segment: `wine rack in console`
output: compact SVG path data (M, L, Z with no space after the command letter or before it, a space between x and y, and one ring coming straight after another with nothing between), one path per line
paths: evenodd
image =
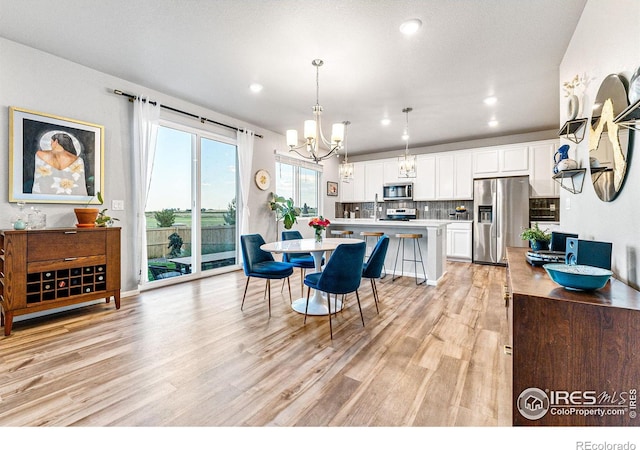
M6 230L0 232L0 312L5 336L10 335L14 316L105 298L108 303L113 296L117 310L120 306L120 228L61 228L59 229L33 230L28 231Z

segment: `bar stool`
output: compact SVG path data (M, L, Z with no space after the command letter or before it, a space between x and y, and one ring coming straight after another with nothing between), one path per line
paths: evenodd
M353 231L349 230L331 230L331 234L334 236L342 238L350 238L352 234L353 236Z
M403 253L401 268L401 276L402 276L405 261L414 261L415 278L416 286L426 282L427 278L422 257L419 241L423 236L422 234L406 233L401 233L394 236L399 239L394 266L394 274L392 279L392 283L397 278L395 274L396 273L396 269L400 247L402 247L402 255ZM410 238L413 242L413 249L414 259L405 259L405 241ZM421 262L424 278L419 284L418 279L417 262ZM418 251L416 254L416 244Z
M364 239L366 243L366 247L368 248L368 237L372 237L376 238L376 243L384 234L383 232L363 231L359 233ZM380 277L380 279L384 278L386 275L386 269L383 262L383 273ZM368 253L366 254L365 255L365 261L371 255Z

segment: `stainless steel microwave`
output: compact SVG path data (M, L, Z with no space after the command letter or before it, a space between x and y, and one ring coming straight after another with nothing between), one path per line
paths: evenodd
M388 183L384 184L383 189L383 199L392 201L395 200L413 200L413 183L409 182L405 183L395 183Z

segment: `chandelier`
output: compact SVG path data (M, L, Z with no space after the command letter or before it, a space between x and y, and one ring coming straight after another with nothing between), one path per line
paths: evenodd
M348 162L347 127L350 123L348 120L343 122L345 130L344 141L344 146L345 154L343 162L339 166L339 172L340 180L348 183L353 180L354 176L354 167L353 163Z
M319 103L319 67L323 65L323 61L319 59L312 60L312 65L316 67L316 103L313 109L314 120L304 120L304 137L305 141L302 145L298 145L298 135L297 130L286 130L286 140L290 150L307 159L310 159L317 163L334 155L337 155L338 151L343 148L343 144L345 132L345 123L334 123L332 126L331 141L327 140L323 134L321 120L322 107ZM306 154L298 151L298 149L306 148ZM328 148L322 149L321 144L323 144Z
M399 174L398 176L404 178L416 178L416 155L409 155L409 114L412 110L411 106L402 110L402 112L406 114L406 124L402 139L406 141L405 151L404 155L398 158Z

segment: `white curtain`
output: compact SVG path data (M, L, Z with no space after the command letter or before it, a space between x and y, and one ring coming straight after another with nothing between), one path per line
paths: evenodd
M249 195L251 183L253 179L252 172L252 166L254 139L254 132L247 130L237 130L237 137L238 158L239 172L239 184L241 199L238 203L240 214L240 226L238 229L238 235L249 233L249 222L250 212L248 204L249 200ZM239 243L239 236L237 240Z
M159 123L161 107L159 103L153 104L145 98L139 96L134 102L133 127L133 181L136 191L134 196L135 226L135 236L133 242L133 254L139 256L134 262L134 269L139 275L139 285L148 282L147 265L147 249L145 209L151 180Z

